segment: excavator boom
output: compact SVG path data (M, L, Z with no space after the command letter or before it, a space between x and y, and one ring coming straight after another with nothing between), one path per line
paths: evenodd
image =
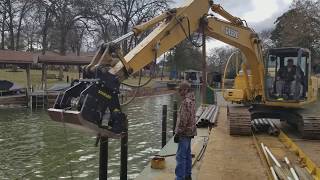
M237 74L233 89L225 89L224 96L226 100L239 103L252 103L269 104L266 97L265 78L265 65L263 60L261 44L257 34L246 25L245 21L232 15L226 11L219 5L207 0L187 0L184 5L178 8L170 10L142 24L133 27L132 31L113 41L102 45L89 65L85 67L83 74L83 79L77 82L73 83L71 87L57 97L54 107L49 109L49 114L53 120L87 127L102 136L115 137L119 137L125 125L124 123L126 116L121 110L118 96L120 92L120 83L131 74L139 71L164 53L185 39L192 41L191 34L196 33L204 33L205 35L229 44L241 50L245 57L245 61L242 64L242 73ZM245 113L240 116L230 113L230 122L234 122L239 124L239 126L232 126L231 132L250 134L250 113ZM135 47L124 56L119 43L132 36L137 36L152 28L154 28L150 34ZM227 20L217 19L214 15L208 14L210 9L221 16ZM290 103L296 106L297 103ZM246 120L241 123L241 119ZM280 104L283 106L287 104Z
M190 34L202 29L201 20L205 17L209 10L211 1L205 0L187 0L182 7L168 11L143 24L135 26L131 32L109 43L103 44L95 55L91 63L84 68L83 78L57 97L54 107L48 110L50 116L54 121L63 122L84 126L103 136L107 136L113 138L119 138L124 125L125 114L121 112L121 109L118 97L120 90L120 82L127 78L131 74L140 70L144 67L149 64L162 54L186 38L190 38ZM133 35L138 35L159 23L159 25L141 42L127 54L123 56L120 46L120 42Z

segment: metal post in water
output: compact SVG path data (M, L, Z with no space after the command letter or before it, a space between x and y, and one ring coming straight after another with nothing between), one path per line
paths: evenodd
M167 105L163 105L162 112L162 146L163 148L166 144L166 140L167 126Z
M177 101L174 101L173 112L173 136L175 133L175 131L177 119Z
M121 163L120 176L120 180L127 180L127 171L128 153L128 121L126 117L125 120L125 125L124 129L122 133L121 142Z
M101 137L100 140L100 149L99 166L99 180L107 180L108 161L108 138L106 137Z

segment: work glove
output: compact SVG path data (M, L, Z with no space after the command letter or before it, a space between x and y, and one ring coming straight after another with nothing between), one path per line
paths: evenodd
M175 143L179 143L180 136L177 134L175 134L174 137L174 141Z

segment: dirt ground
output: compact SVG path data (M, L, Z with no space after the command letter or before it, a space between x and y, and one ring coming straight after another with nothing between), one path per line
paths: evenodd
M227 118L226 113L226 107L221 107L219 114L218 121L218 126L214 128L210 135L208 145L199 170L197 178L199 180L231 180L235 179L240 180L245 180L268 179L266 171L259 157L251 136L249 137L234 137L229 135L228 128Z

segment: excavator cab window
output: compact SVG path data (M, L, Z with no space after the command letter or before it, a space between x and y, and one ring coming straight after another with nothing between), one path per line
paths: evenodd
M298 48L281 48L277 49L273 49L269 50L269 54L266 63L266 77L265 82L266 92L266 96L268 100L277 101L304 101L307 97L309 71L310 67L310 53L304 49Z

